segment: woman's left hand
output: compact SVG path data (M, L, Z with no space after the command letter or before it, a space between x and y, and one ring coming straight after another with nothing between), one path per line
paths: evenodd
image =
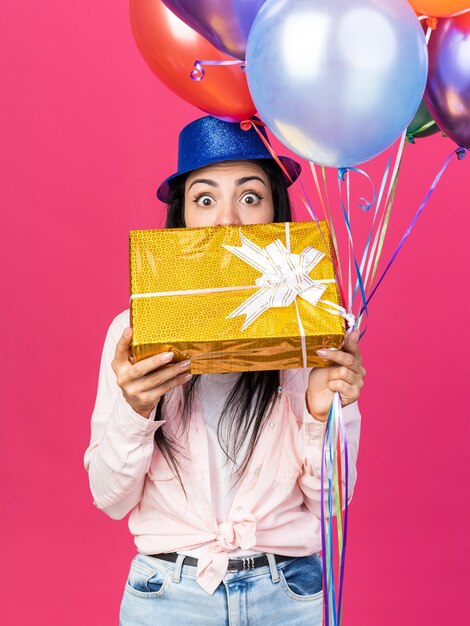
M358 342L360 334L357 330L346 336L342 350L322 349L317 352L321 357L334 363L334 366L315 368L310 372L307 394L307 406L310 414L320 421L326 421L331 403L335 392L339 391L343 407L350 404L358 399L363 386L366 371L363 366Z

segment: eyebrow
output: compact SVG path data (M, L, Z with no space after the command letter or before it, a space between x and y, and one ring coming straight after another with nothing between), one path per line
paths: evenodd
M264 184L266 187L266 184L264 180L258 176L252 175L254 176L249 176L241 178L236 181L236 186L240 186L251 180L257 180Z
M247 182L253 180L257 180L266 186L267 186L264 180L258 176L252 175L254 176L248 176L240 178L235 181L236 186L241 186ZM198 183L205 184L212 187L220 187L213 179L198 178L193 181L189 186L188 191L192 188L192 186Z
M188 190L192 188L192 186L198 183L206 184L213 187L218 187L218 184L214 181L210 179L198 178L193 181L189 187Z

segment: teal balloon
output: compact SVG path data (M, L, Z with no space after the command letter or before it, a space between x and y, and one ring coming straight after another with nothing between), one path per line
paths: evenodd
M439 132L439 128L430 113L424 98L423 99L412 121L407 129L407 134L409 138L414 139L427 137Z
M427 48L423 29L407 0L267 0L255 18L247 43L246 70L250 91L260 116L276 137L296 154L321 165L337 167L350 167L372 159L391 145L406 129L419 107L425 87L428 67Z

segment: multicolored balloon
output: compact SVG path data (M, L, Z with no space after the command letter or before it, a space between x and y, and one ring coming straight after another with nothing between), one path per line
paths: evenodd
M207 67L204 79L200 81L191 80L190 73L196 60L226 61L230 59L214 47L175 15L159 0L130 0L130 19L134 36L141 53L149 66L162 82L179 96L208 113L228 121L241 121L254 115L256 110L250 95L245 74L240 65L219 67L215 66Z
M427 137L439 132L439 128L429 111L429 110L423 97L417 112L407 129L407 135L409 140L412 141L419 138Z
M218 49L236 58L244 59L247 39L254 19L265 0L162 0L166 5L187 24L202 35Z
M348 167L370 160L391 145L407 127L417 111L423 95L428 67L427 48L423 30L415 14L406 0L272 0L267 0L256 17L248 40L246 67L249 87L260 116L277 138L297 154L318 164L336 167Z
M470 12L457 17L439 20L437 28L433 33L429 42L429 74L426 88L425 97L430 112L443 132L460 146L470 148Z
M470 5L469 0L409 0L409 2L416 12L433 17L445 17L453 15L466 9L470 9Z

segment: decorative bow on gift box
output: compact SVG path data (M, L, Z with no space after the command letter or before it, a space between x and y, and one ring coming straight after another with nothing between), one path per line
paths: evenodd
M309 275L315 266L324 258L325 253L308 246L299 254L293 253L278 239L264 248L259 247L240 232L242 246L238 247L227 245L222 246L262 273L261 277L256 280L256 285L262 288L244 302L228 316L229 319L243 314L247 316L242 327L243 331L265 311L270 308L290 306L299 296L314 306L327 305L324 309L332 314L345 316L350 326L354 324L354 316L348 315L344 308L328 300L321 300L328 283L335 283L335 279L311 279Z

